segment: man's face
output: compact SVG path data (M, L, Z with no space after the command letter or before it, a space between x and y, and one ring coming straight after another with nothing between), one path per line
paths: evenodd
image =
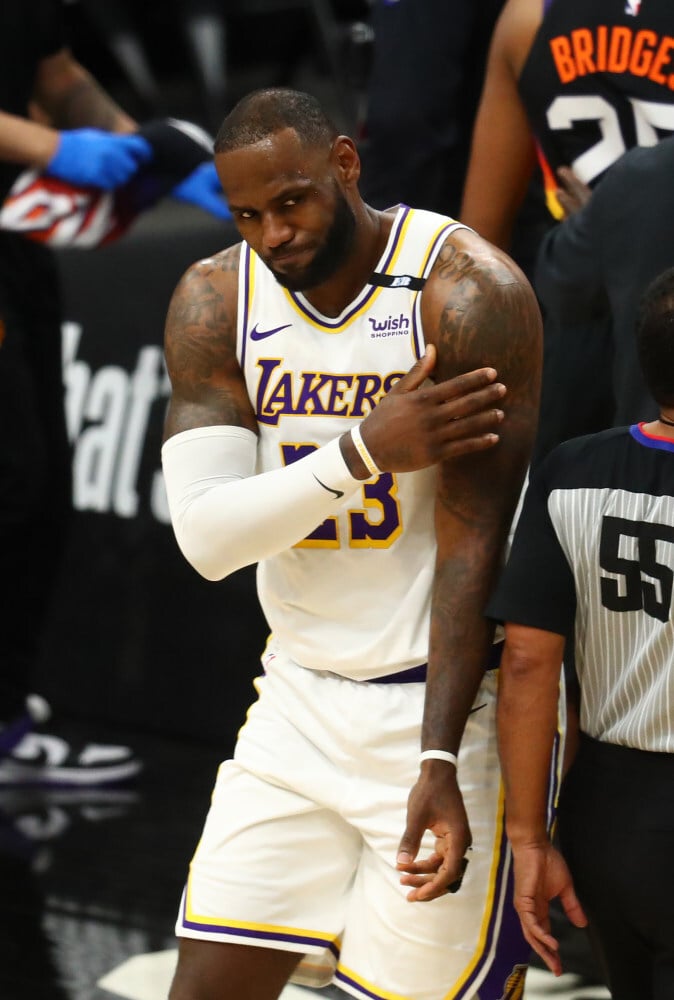
M354 213L335 176L329 150L302 148L293 130L286 129L259 143L216 156L216 163L233 218L241 235L258 254L283 286L294 291L308 290L327 281L347 259L354 240L356 224Z

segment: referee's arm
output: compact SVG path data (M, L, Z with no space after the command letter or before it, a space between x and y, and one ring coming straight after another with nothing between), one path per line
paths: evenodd
M499 749L507 806L507 832L513 846L523 843L542 843L548 840L547 821L548 788L553 746L557 732L560 679L565 640L563 635L533 627L506 622L506 638L500 669L497 715Z
M506 623L506 642L501 663L497 712L499 750L506 793L506 822L514 860L514 902L526 940L556 976L562 972L558 940L552 936L549 913L549 900L559 897L568 919L576 926L586 926L587 920L576 895L570 873L561 855L551 843L547 830L548 794L553 742L556 734L560 675L565 640L563 635L525 625Z

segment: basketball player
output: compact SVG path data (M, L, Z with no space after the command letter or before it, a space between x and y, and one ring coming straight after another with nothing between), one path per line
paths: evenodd
M533 292L513 261L449 218L402 206L380 213L363 202L358 191L359 161L353 140L338 133L312 96L274 88L252 93L233 109L216 136L216 167L243 242L189 268L173 295L166 324L166 358L172 386L162 454L171 518L181 551L200 573L213 581L257 561L259 597L271 630L257 692L233 755L220 769L205 827L192 863L176 926L181 945L171 1000L275 999L289 980L323 986L332 980L355 997L496 998L521 994L528 951L508 902L509 857L503 831L494 716L497 675L493 630L483 615L526 468L536 422L540 358L540 317Z
M508 564L488 610L507 625L498 704L499 741L505 781L508 830L515 858L515 900L527 939L556 975L561 971L557 942L550 933L547 901L559 895L570 919L580 926L588 919L614 1000L669 1000L674 994L674 739L671 717L674 694L672 584L674 565L674 271L661 274L647 289L637 327L638 350L644 377L659 407L659 419L568 441L552 452L531 479ZM558 817L562 856L550 843L545 822L548 766L555 734L557 686L565 640L574 630L580 697L580 749L562 788Z
M513 226L538 161L545 188L551 226L541 230L535 242L538 249L554 222L579 209L613 163L632 147L652 145L674 132L674 19L670 2L661 0L508 0L495 27L477 118L459 218L489 240L509 252ZM526 271L534 284L545 323L545 353L538 436L531 461L534 465L562 440L614 425L618 387L613 385L611 319L608 308L600 303L590 319L575 312L572 295L563 311L558 298L548 299L549 270L555 271L556 260L535 250ZM629 420L642 419L635 411Z
M668 0L536 0L507 0L494 29L482 95L477 113L460 214L462 220L498 246L508 250L514 222L537 162L542 169L548 207L556 220L579 206L568 171L591 189L610 166L630 147L654 145L661 137L674 131L674 21Z

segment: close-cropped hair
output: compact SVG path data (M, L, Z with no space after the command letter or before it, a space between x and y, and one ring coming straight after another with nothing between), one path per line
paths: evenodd
M289 127L295 131L304 146L330 145L339 132L316 98L307 93L286 88L264 88L252 92L238 102L222 122L215 139L214 150L216 154L227 152L260 142L276 132Z
M645 381L652 395L658 404L665 406L674 406L674 267L666 270L656 277L647 288L641 298L637 320L636 333L639 358Z

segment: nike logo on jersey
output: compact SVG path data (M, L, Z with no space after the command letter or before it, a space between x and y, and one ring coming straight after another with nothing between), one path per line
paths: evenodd
M274 335L275 334L292 326L292 324L287 324L267 330L259 330L256 323L250 333L251 340L258 341L263 340Z
M344 492L330 487L325 484L314 474L312 475L318 484L324 489L329 492L333 494L336 499L342 498L344 496Z
M487 703L483 703L483 704L471 709L469 713L470 714L472 714L476 712L485 707Z

